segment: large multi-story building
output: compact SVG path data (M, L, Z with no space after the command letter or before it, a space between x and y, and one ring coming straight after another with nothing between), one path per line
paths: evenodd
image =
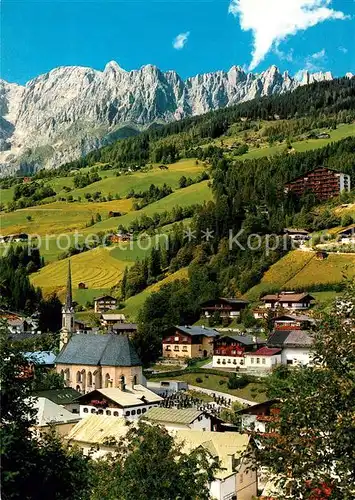
M162 345L163 356L167 358L184 358L207 357L213 355L213 339L218 336L218 331L201 326L175 326L167 330L163 338Z
M324 167L319 167L311 171L298 177L285 186L285 192L292 192L299 196L300 196L307 192L313 193L316 196L318 200L323 201L338 195L343 192L349 192L351 187L350 176L347 174Z

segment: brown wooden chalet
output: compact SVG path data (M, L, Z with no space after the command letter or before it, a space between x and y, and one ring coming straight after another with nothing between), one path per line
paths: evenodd
M307 330L311 328L315 321L311 317L304 315L283 315L276 317L273 321L275 330Z
M219 313L222 318L231 318L235 317L239 315L241 310L245 309L248 306L249 302L245 300L236 298L219 298L207 301L201 304L201 310L205 317L213 316L214 313Z
M275 294L270 294L263 296L260 300L264 303L264 307L274 309L278 307L286 309L299 310L308 309L311 305L312 301L315 301L314 297L307 293L301 292L303 293L288 292L282 292Z
M226 335L215 340L214 345L214 356L225 356L240 357L244 356L244 353L253 351L266 344L266 340L252 336L246 335Z

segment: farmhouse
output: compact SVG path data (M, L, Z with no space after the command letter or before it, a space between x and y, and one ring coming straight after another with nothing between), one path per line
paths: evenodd
M271 370L277 365L281 364L282 360L281 352L281 348L271 348L266 346L257 350L257 351L245 353L245 368L251 370Z
M101 296L94 299L94 312L97 313L102 313L108 310L112 310L116 309L118 303L117 299L113 297L108 295L103 295L105 296Z
M115 234L110 237L110 241L114 243L127 242L131 241L133 237L132 234L128 233L119 233Z
M273 348L278 348L282 349L281 356L281 363L289 365L306 365L312 362L311 348L314 340L308 331L300 330L293 330L289 331L275 330L270 336L267 342L268 347Z
M81 289L87 289L87 285L83 282L79 282L81 283L78 283L78 288Z
M119 322L113 324L112 327L113 332L117 334L126 334L129 336L133 335L137 330L137 324L133 323L123 323Z
M355 238L355 225L352 225L348 227L341 230L337 233L338 238L340 238L343 243L352 242Z
M311 305L312 301L315 301L314 297L307 293L297 293L289 291L279 293L275 294L271 294L263 296L260 300L264 303L265 308L275 309L279 307L286 309L295 310L303 310L308 309Z
M213 354L213 367L219 367L223 365L229 366L230 368L238 366L244 366L245 362L244 354L257 349L266 343L266 340L258 338L254 336L244 335L226 335L215 340Z
M192 408L184 408L180 409L174 408L166 408L160 407L158 408L153 408L146 413L145 418L157 424L162 425L168 430L189 429L208 431L212 430L211 417L202 411Z
M268 432L270 429L270 423L271 423L277 420L280 411L278 407L279 400L275 399L267 401L251 406L238 411L238 415L241 415L241 429L243 432L254 431L262 433Z
M167 330L163 338L162 345L163 356L170 358L184 358L207 357L213 355L213 340L218 336L218 332L212 329L198 326L175 326Z
M303 229L299 229L285 228L284 230L284 234L290 237L292 241L296 243L303 244L308 240L310 239L310 234L307 230Z
M310 192L314 194L318 200L323 201L339 195L341 192L350 192L350 176L335 170L323 167L318 167L312 171L300 176L289 183L285 187L285 192L291 192L301 197L305 192Z
M304 315L284 315L276 317L273 321L275 330L308 330L314 325L315 321L310 316Z
M216 313L218 313L222 319L227 318L232 319L240 315L240 311L244 309L248 306L249 302L245 300L234 298L217 298L219 299L210 300L203 303L200 305L203 315L207 318L212 316Z
M96 389L79 397L77 401L80 407L80 416L85 417L89 414L105 415L117 417L123 417L129 420L135 420L147 412L160 404L163 398L140 384L127 386L122 379L120 388L114 388Z
M124 314L114 313L102 313L100 317L100 322L103 327L111 327L116 324L120 323L124 323L125 319L125 315Z
M66 385L75 389L82 393L97 389L112 387L120 387L122 382L132 385L141 384L143 380L141 363L133 346L127 336L110 334L97 335L88 333L89 334L75 334L67 342L55 360L57 373L61 374L64 378Z

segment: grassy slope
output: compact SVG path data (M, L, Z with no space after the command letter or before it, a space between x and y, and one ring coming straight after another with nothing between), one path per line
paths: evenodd
M128 262L124 263L110 255L110 248L100 248L102 247L71 257L72 278L73 288L77 288L78 282L83 282L91 289L97 289L110 288L119 282L125 266ZM49 293L55 290L59 293L63 291L66 285L68 265L68 259L56 261L44 267L38 272L31 275L31 280L34 285L42 288L45 293Z
M126 317L132 321L134 321L137 319L137 315L144 302L149 295L154 292L159 290L163 285L178 279L182 279L187 278L187 268L183 268L168 276L168 277L163 280L149 287L142 292L126 300L124 309L121 310L126 316Z
M290 289L309 286L315 284L336 284L342 282L344 271L350 277L355 277L355 255L329 254L326 260L318 260L313 253L304 252L296 250L289 253L284 257L273 265L263 276L261 283L252 288L246 295L251 300L257 300L262 293L271 288L284 289ZM328 300L334 293L319 293L319 300Z
M180 189L174 192L170 195L149 205L138 211L132 211L121 217L108 219L96 224L90 228L86 229L83 233L88 233L100 231L115 230L119 224L126 226L130 224L135 219L140 217L144 214L150 216L157 212L162 212L171 210L174 206L179 206L183 207L195 204L199 204L212 199L212 193L208 186L208 181L204 181L197 184L194 184L183 189Z
M291 143L296 152L302 152L315 149L319 149L333 142L338 141L346 137L355 136L355 124L340 124L336 130L328 131L326 132L330 134L330 139L310 139ZM265 156L272 156L276 154L281 153L284 151L286 144L282 144L252 149L247 153L239 157L241 159L250 159L259 158Z
M85 228L85 226L91 219L91 217L99 213L103 219L108 217L109 211L121 211L125 213L132 209L132 200L123 199L109 202L100 202L96 203L82 202L57 202L39 206L24 209L13 212L0 215L0 221L2 234L10 234L18 232L24 232L31 234L47 235L52 234L67 233ZM31 216L32 220L29 222L26 216Z

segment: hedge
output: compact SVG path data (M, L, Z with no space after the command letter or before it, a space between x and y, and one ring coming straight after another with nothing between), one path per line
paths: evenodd
M259 381L258 377L250 375L244 374L239 374L232 372L227 372L216 369L204 368L198 368L188 367L185 369L177 370L166 372L161 372L153 374L149 372L144 374L147 379L154 378L164 379L169 378L173 378L192 373L193 374L207 374L220 376L229 377L232 373L241 378L248 379L248 383L251 382L255 382Z

